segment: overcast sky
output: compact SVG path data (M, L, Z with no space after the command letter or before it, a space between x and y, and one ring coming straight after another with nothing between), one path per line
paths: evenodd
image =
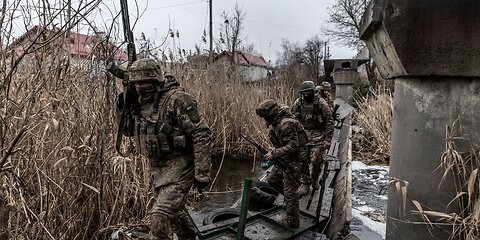
M213 0L213 22L214 38L219 38L219 25L223 20L220 14L224 11L233 13L236 1L246 13L243 32L246 42L254 44L255 50L263 55L265 59L275 62L283 38L302 44L309 38L317 34L323 39L327 39L322 33L322 28L327 27L328 7L332 5L335 0L242 0L238 1L232 0ZM141 16L133 29L136 39L142 31L148 38L153 39L158 44L162 42L170 26L175 32L179 30L180 38L176 45L187 50L193 49L196 43L203 49L208 49L209 45L202 42L202 35L205 29L208 38L208 0L138 0L138 6ZM355 51L331 42L330 47L331 58L350 58L355 55ZM137 13L134 1L128 1L130 12L130 17L132 25ZM101 14L95 14L95 21L100 22L102 18L108 18L106 11ZM114 2L117 8L112 11L118 11L118 0ZM171 38L167 43L172 45Z
M274 64L283 39L293 42L297 42L303 45L307 39L317 34L324 40L329 40L322 33L322 29L327 26L328 8L336 0L213 0L213 24L214 38L219 40L219 27L223 20L220 14L224 11L233 14L236 2L243 9L246 15L244 22L243 34L246 42L254 45L256 50L267 60L271 60ZM133 29L134 37L138 38L142 32L150 39L154 40L157 45L163 42L170 28L179 32L180 38L175 40L175 46L194 51L196 43L202 49L208 50L209 44L202 42L202 35L206 30L208 41L208 0L128 0L131 23L133 27L136 18L140 16ZM94 22L100 31L105 31L109 28L114 15L120 12L120 0L103 0L100 4L100 9L93 12L88 16L89 20ZM351 49L331 42L329 42L331 58L351 58L357 53ZM14 28L15 35L20 36L26 30L19 30L23 24L22 18L16 18L18 22ZM84 23L77 30L85 34L88 25ZM166 43L169 48L173 46L172 39L168 39ZM33 24L38 24L38 17L34 19ZM34 5L35 0L25 0ZM119 34L119 39L123 41L123 34ZM80 2L73 0L74 5ZM60 3L55 1L54 5Z

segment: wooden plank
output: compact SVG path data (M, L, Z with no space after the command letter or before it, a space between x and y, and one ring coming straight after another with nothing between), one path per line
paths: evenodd
M341 166L339 161L330 161L328 165L328 170L333 171L331 170L336 170L340 169L340 165Z
M327 177L325 185L326 187L330 187L337 172L335 171L330 171Z
M333 192L334 192L333 188L326 188L323 196L321 209L320 212L320 216L327 218L329 217L332 203L333 196Z

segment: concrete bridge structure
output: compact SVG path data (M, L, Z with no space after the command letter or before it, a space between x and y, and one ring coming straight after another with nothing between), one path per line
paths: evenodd
M435 227L428 229L428 224L421 224L424 220L412 211L418 210L412 200L419 201L424 209L448 213L459 213L461 197L449 204L457 193L451 173L439 186L444 170L440 167L442 154L445 149L446 128L453 125L457 135L468 140L455 140L456 147L459 152L467 153L472 145L480 146L480 0L372 0L369 5L362 22L361 39L365 41L382 77L395 80L392 139L390 170L391 183L389 187L386 236L387 240L414 239L448 239L453 226Z

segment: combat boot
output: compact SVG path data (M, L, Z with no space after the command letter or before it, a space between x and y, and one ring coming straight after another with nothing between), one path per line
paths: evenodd
M173 239L174 234L171 226L170 221L167 217L159 214L153 214L152 216L149 235L151 235L153 240L155 236L158 239Z
M308 185L302 184L298 190L297 191L297 195L298 193L299 197L302 197L308 195L308 194L310 191L310 186Z
M318 180L316 181L314 181L312 185L313 190L315 191L319 189L320 187Z
M293 218L289 217L286 217L282 218L279 222L280 224L285 225L291 228L295 229L299 227L299 219L294 220Z

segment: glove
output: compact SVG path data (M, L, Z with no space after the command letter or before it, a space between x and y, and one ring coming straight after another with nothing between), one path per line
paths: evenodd
M201 182L196 179L194 179L193 187L197 189L199 192L203 192L202 191L209 183L210 182L204 183L206 182Z

